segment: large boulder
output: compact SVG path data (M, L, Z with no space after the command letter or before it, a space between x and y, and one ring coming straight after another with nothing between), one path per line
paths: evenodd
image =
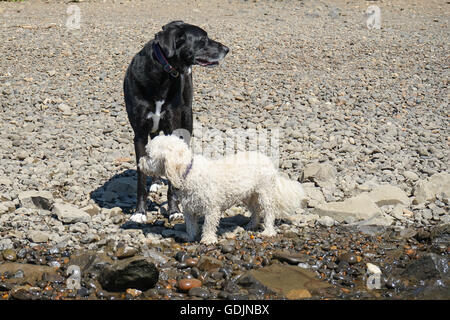
M21 263L13 262L7 262L0 265L0 274L8 273L15 274L19 271L23 272L23 278L12 278L11 281L17 280L23 283L28 283L33 285L40 281L44 280L52 275L57 276L56 269L50 266L38 265Z
M22 207L29 208L38 209L51 210L54 202L53 195L48 191L26 191L18 194L19 203Z
M437 195L444 194L448 197L450 194L450 174L446 172L437 173L432 176L426 180L421 180L416 183L414 190L415 199L413 201L414 204L418 204L423 203L427 201L434 201Z
M303 173L303 182L309 181L313 182L321 187L330 188L334 188L336 181L336 171L332 165L325 163L313 163L305 166Z
M450 280L450 269L448 263L448 258L434 253L427 253L407 265L402 275L418 280L439 279L443 279Z
M410 205L410 200L405 192L398 187L389 185L380 185L367 194L379 207L387 205L395 205L400 204L406 206Z
M357 220L364 220L372 218L375 216L381 216L382 213L378 206L374 203L367 193L364 193L357 196L348 199L342 202L332 202L321 204L315 207L314 213L320 216L328 216L339 222L343 222L347 217L353 217Z
M106 265L100 274L99 281L103 288L108 291L124 291L129 288L139 289L144 291L154 287L158 280L159 276L159 272L154 263L149 260L149 259L141 257L133 257L122 260L110 265Z
M252 270L242 275L238 281L241 286L259 289L271 293L281 294L290 299L299 299L311 297L311 293L313 294L318 290L325 288L330 287L329 283L317 279L314 273L308 270L296 266L288 265L275 264L258 269Z
M87 223L91 221L91 216L86 212L70 204L62 203L55 203L52 211L61 222L71 224L69 223L73 223L82 222Z

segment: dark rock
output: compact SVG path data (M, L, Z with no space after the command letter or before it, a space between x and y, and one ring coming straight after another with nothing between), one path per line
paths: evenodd
M227 244L223 245L222 245L221 249L222 253L226 254L227 253L232 253L235 249L236 248L232 245Z
M435 227L431 230L430 235L430 237L432 240L433 245L436 245L443 244L448 246L450 243L450 224L446 223L448 224L443 224Z
M313 292L319 289L329 287L329 284L323 281L318 280L313 272L295 266L274 264L269 266L254 270L249 271L242 276L238 281L239 284L247 288L262 290L268 293L274 293L286 296L293 291L304 289Z
M297 265L301 263L307 262L309 258L310 257L304 254L292 253L291 253L287 251L282 251L278 250L280 251L275 251L272 258L278 260L282 262L287 262L288 264Z
M209 291L207 289L200 287L193 287L188 291L188 295L191 296L199 297L204 299L208 299L210 295Z
M416 260L408 264L402 274L402 275L413 278L417 280L425 280L439 278L448 278L450 274L448 262L448 258L434 253L426 253L420 257Z
M133 288L145 291L153 287L159 279L159 271L153 263L142 257L134 257L125 259L111 265L105 266L99 277L99 281L103 289L110 291L123 291L129 288Z
M207 256L202 256L199 260L197 266L201 271L209 271L209 270L222 267L223 262L215 258Z
M236 293L232 294L228 294L226 299L229 300L249 300L249 296L245 294L239 293Z
M341 261L346 262L350 265L352 265L358 262L356 254L348 252L343 254L338 257L338 261Z
M16 250L11 249L7 249L2 252L2 254L3 258L7 261L16 261L17 259L17 255L15 251Z
M0 265L0 274L8 273L13 274L17 274L18 271L22 272L23 278L26 282L30 284L34 284L38 282L38 281L42 281L44 276L48 276L56 273L55 272L54 268L47 266L43 266L31 264L26 264L14 262L8 262Z
M222 290L228 293L235 293L239 291L240 289L240 288L234 279L230 279L225 281L222 286Z
M187 257L187 253L184 251L180 251L175 254L175 259L180 262L182 263L185 262L185 261Z
M81 288L77 290L77 294L82 297L84 297L89 296L90 292L89 289L85 288L86 287L81 287Z

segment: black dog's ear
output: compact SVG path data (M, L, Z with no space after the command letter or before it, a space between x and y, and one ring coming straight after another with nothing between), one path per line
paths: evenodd
M176 26L184 24L184 22L180 20L176 20L178 21L173 21L167 24L162 27L162 30L165 30L173 26Z
M163 31L158 32L155 36L155 38L159 44L164 53L166 58L170 58L174 56L176 48L176 34L178 30L177 26L184 24L184 21L174 21L162 27Z

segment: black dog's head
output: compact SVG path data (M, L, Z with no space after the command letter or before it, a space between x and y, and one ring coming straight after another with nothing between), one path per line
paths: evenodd
M179 21L174 21L162 27L163 30L159 32L155 35L155 39L159 44L167 58L174 64L180 66L189 66L193 65L210 66L218 65L219 61L225 57L229 50L229 48L216 41L210 39L204 30L196 26Z

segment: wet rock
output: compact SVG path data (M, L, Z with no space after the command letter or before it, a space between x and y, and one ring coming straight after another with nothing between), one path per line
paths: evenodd
M342 254L338 257L338 261L341 262L345 262L351 265L355 264L359 262L358 260L359 260L357 255L353 253L349 252Z
M145 258L139 257L135 257L131 258L127 258L119 261L111 265L107 265L100 274L99 281L103 288L104 289L110 291L124 291L128 288L133 288L145 291L153 287L157 283L159 276L159 272L154 263L150 262Z
M450 245L450 223L446 223L435 227L431 229L430 234L429 236L432 241L433 245L438 245L442 244L448 246Z
M197 265L198 261L198 259L196 258L187 258L185 262L188 268L189 267L193 267Z
M309 256L303 254L293 253L292 253L288 251L284 251L278 250L273 253L273 259L276 259L282 262L286 262L293 265L297 265L300 263L306 262L309 260Z
M372 200L367 194L362 194L355 197L350 198L342 202L332 202L318 205L313 211L320 216L328 216L339 222L343 222L348 216L353 216L358 220L362 220L372 218L373 216L381 214L381 212L379 208Z
M118 259L122 259L132 257L137 254L137 249L133 247L127 246L122 246L118 248L115 254L115 255Z
M447 256L441 256L437 254L433 253L425 253L425 254L408 264L402 274L402 275L413 278L417 280L425 280L437 278L445 278L449 279L450 275L448 260Z
M3 259L7 260L5 261L10 261L12 262L17 260L17 255L15 250L11 249L7 249L2 252Z
M427 201L434 201L434 200L438 194L444 194L448 196L450 193L450 174L445 172L437 173L432 176L426 180L421 180L416 183L414 190L415 199L413 201L414 204L418 204L423 203Z
M34 300L41 299L41 291L39 287L34 287L27 285L23 286L19 286L14 288L10 291L10 294L13 299L20 300Z
M260 286L264 288L264 291L269 293L272 292L286 296L293 290L299 290L303 289L312 292L322 288L326 288L330 286L327 282L321 281L316 278L313 272L295 266L287 265L275 264L261 268L249 271L244 274L242 279L246 279L247 287L256 287ZM240 285L244 280L240 280Z
M144 249L143 252L144 257L148 258L149 259L155 263L157 265L162 265L168 262L169 261L169 257L163 254L155 249L151 248L147 249Z
M48 191L26 191L18 194L19 203L22 207L49 210L52 208L54 201L52 194Z
M142 293L142 291L137 289L132 288L128 288L126 291L127 294L135 298L136 297L140 296Z
M198 287L193 287L188 291L188 295L190 296L199 297L204 299L208 299L210 297L210 293L209 292L206 288Z
M61 222L70 224L71 223L82 222L87 223L91 221L91 216L84 211L70 204L62 203L55 203L52 211L57 217Z
M0 265L0 274L6 273L15 274L20 271L24 272L23 273L23 280L28 283L33 284L39 281L43 280L44 274L52 274L56 273L55 268L47 266L38 265L32 264L27 264L15 262L7 262Z
M235 246L230 244L223 244L221 247L221 249L222 253L226 254L227 253L231 253L235 250Z
M202 282L200 280L193 278L185 278L178 280L178 288L182 291L188 291L192 289L193 288L200 287L202 286Z
M292 289L286 294L286 298L290 299L291 300L295 300L311 298L312 296L310 292L306 289Z
M209 271L209 270L222 267L223 263L219 260L215 258L207 256L202 256L199 260L197 266L201 271Z

